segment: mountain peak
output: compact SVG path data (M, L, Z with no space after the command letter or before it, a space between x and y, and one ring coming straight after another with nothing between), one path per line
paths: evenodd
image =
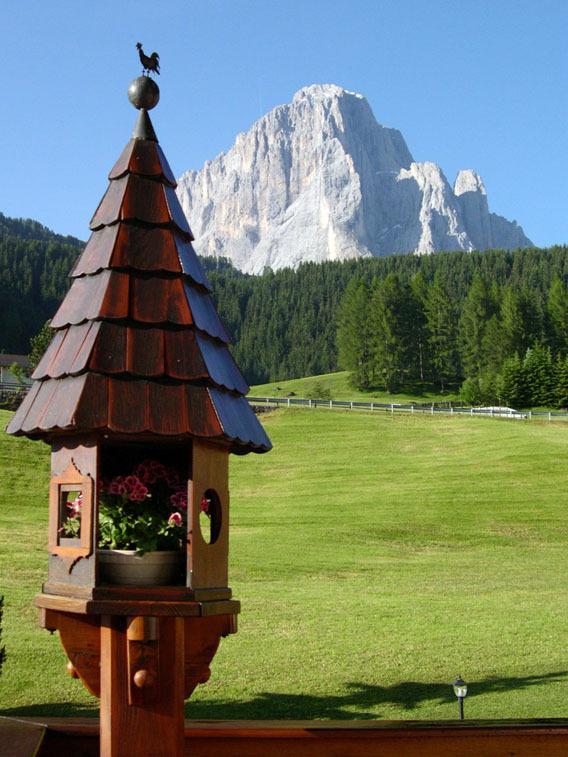
M454 193L458 196L462 195L468 192L479 192L486 196L485 187L481 177L472 169L463 169L458 172L454 185Z
M204 165L200 171L188 171L179 179L178 196L196 237L195 247L200 254L229 258L236 267L248 273L260 273L266 268L295 267L304 261L322 261L407 252L530 246L521 228L489 212L483 182L471 168L460 172L452 189L440 167L431 162L415 163L400 131L379 125L365 97L334 84L313 84L297 90L290 103L276 107L238 136L232 148Z
M347 95L361 100L365 100L364 95L350 91L338 85L329 83L331 84L314 84L303 87L294 94L292 101L294 103L306 98L317 99L325 99L338 98Z

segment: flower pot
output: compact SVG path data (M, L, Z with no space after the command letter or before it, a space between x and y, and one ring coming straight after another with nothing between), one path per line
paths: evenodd
M99 576L102 582L113 585L146 587L151 586L170 585L178 583L182 571L183 561L183 553L179 551L158 551L148 552L138 556L134 550L124 550L102 549L98 550Z

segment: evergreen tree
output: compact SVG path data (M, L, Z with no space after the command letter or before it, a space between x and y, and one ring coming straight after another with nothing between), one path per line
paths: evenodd
M523 363L523 371L526 384L528 404L535 406L552 406L556 403L553 360L550 349L540 344L537 344L527 350Z
M504 358L516 354L524 354L536 335L532 332L535 315L529 299L526 295L511 286L504 288L500 312L500 316L502 332L502 353Z
M415 335L413 331L412 317L414 310L415 302L408 284L403 284L397 274L389 274L376 288L371 299L370 321L373 338L373 362L375 375L388 392L394 392L404 381L406 376L416 373L417 360Z
M551 340L554 351L563 355L568 354L568 289L556 275L551 284L548 300L548 314L550 319L552 330Z
M498 315L494 314L485 325L482 341L482 356L483 370L484 374L493 376L498 373L507 354L505 350L504 335L502 321Z
M504 403L509 406L516 408L526 406L528 394L524 371L522 361L517 353L511 357L506 358L503 364L497 385L498 393Z
M457 377L458 369L456 322L454 307L438 273L436 273L432 285L428 288L425 301L426 326L428 335L428 363L431 367L433 378L439 385L443 393L448 383Z
M428 335L425 309L428 292L428 286L423 274L421 270L413 276L411 282L411 288L415 303L415 313L414 330L417 353L417 361L418 375L421 381L424 381L429 370L428 357Z
M469 289L460 321L460 348L465 376L471 377L480 376L484 368L484 345L483 341L488 321L494 315L496 308L486 281L482 276L476 274Z
M568 409L568 356L564 357L558 356L555 367L555 407L562 408Z
M352 383L358 388L368 388L371 384L372 372L370 331L369 327L368 308L369 293L365 283L355 276L347 286L339 307L337 336L338 360L340 367L351 372Z

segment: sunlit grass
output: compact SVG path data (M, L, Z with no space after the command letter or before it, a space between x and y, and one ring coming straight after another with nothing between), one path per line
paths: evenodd
M567 633L568 601L568 529L566 520L568 431L564 424L522 423L483 419L288 410L261 417L275 446L271 454L231 459L231 585L243 605L238 634L222 641L209 683L198 688L185 712L193 718L453 718L458 710L449 683L460 673L470 684L465 713L477 718L564 717L568 695ZM0 681L0 707L22 714L96 714L97 702L65 674L65 658L57 639L37 627L31 598L40 587L46 567L48 450L44 444L0 437L2 470L0 524L1 593L7 596L3 638L8 654Z
M317 388L323 388L330 398L336 400L376 401L386 403L404 403L415 402L419 403L440 402L459 399L458 393L451 391L442 394L433 390L428 386L417 386L414 391L390 394L376 389L363 391L353 387L349 381L349 373L344 371L302 378L279 381L253 386L250 391L251 396L286 397L290 392L294 392L297 396L317 399Z

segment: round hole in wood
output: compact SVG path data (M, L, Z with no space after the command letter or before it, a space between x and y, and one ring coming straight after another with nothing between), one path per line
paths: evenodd
M217 492L213 489L208 489L201 498L200 505L199 521L201 534L204 540L208 544L212 544L216 542L221 532L222 518L222 509L220 500Z

